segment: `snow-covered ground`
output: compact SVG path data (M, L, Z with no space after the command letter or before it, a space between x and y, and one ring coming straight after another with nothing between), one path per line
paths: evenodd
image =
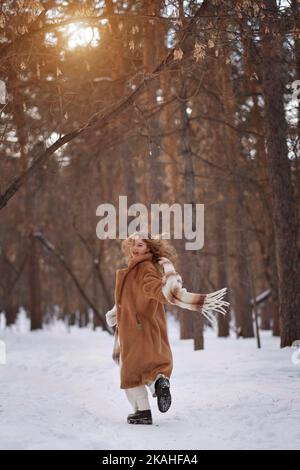
M218 339L212 331L205 331L205 350L194 352L192 340L179 340L178 325L172 317L168 315L169 334L174 358L174 368L171 380L173 402L169 411L163 415L158 411L155 398L150 396L154 426L130 425L126 422L127 414L132 411L123 390L119 389L119 370L111 358L113 338L101 330L79 329L73 326L69 332L61 321L42 331L30 333L27 329L26 319L20 315L17 325L10 329L0 330L0 339L6 343L7 362L0 366L0 449L7 449L191 449L300 449L300 365L292 364L290 348L279 349L279 338L272 338L269 332L262 332L262 349L257 350L255 340Z

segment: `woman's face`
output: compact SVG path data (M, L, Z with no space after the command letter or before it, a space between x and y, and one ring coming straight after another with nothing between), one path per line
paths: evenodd
M131 254L134 258L134 256L138 256L146 253L150 251L145 241L141 239L138 237L136 237L132 246L131 247Z

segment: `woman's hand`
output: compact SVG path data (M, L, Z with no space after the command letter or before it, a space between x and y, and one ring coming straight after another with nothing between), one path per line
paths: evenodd
M117 309L115 304L112 309L107 312L105 316L106 316L106 320L107 324L111 327L115 326L117 323Z

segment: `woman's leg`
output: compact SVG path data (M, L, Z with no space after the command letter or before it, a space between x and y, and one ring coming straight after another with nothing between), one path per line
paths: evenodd
M143 385L141 386L125 389L125 392L128 399L133 408L134 412L138 411L146 410L150 410L150 404L148 398L148 393L146 387Z

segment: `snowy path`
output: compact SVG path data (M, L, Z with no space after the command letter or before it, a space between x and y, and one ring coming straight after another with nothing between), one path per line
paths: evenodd
M191 340L179 341L178 336L178 325L169 317L169 331L174 360L174 369L171 382L173 401L172 407L165 415L158 412L155 398L150 397L154 422L154 426L135 426L126 424L126 416L131 410L123 390L119 388L118 368L111 359L112 337L101 331L73 328L70 333L59 323L41 332L23 332L16 326L13 331L0 331L0 338L5 341L7 350L7 364L0 366L0 449L250 449L300 449L300 403L299 392L300 366L293 365L290 359L291 353L290 348L280 349L278 341L265 332L262 336L262 349L257 351L255 340L216 339L213 332L206 332L206 351L193 351Z

